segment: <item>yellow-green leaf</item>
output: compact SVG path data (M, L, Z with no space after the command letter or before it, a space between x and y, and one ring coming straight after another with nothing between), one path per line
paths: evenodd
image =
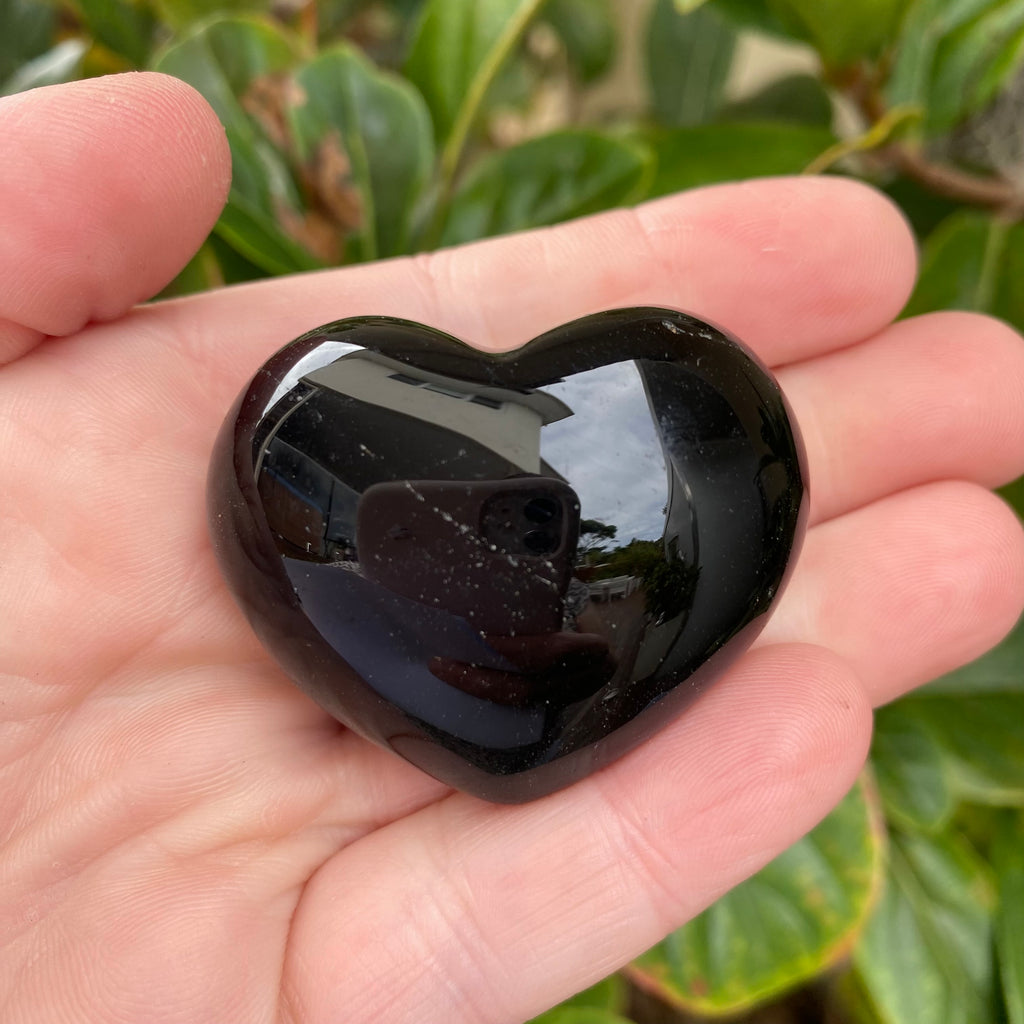
M712 6L701 6L690 13L681 13L672 0L657 0L651 11L646 40L646 64L653 111L658 121L667 126L695 125L711 120L721 105L723 89L731 67L737 36L735 26Z
M882 868L883 834L867 783L862 780L820 825L761 871L633 963L629 970L632 979L670 1004L698 1013L732 1013L778 994L821 972L847 953L866 922L878 892Z
M895 838L890 851L890 868L882 897L854 952L854 960L860 980L883 1024L992 1024L990 1012L993 978L991 958L993 891L986 865L963 840L951 835L924 837L908 835Z
M908 4L907 0L777 0L769 0L769 6L783 22L806 37L817 50L827 67L845 68L865 58L873 58L891 42Z
M809 125L761 121L700 125L656 133L649 136L658 163L649 194L658 196L701 185L771 175L800 173L820 154L834 144L835 138L828 129Z
M405 73L424 96L432 114L436 138L443 144L442 171L450 180L458 163L468 133L498 72L515 47L530 21L542 6L544 0L428 0L421 15L405 66Z
M537 138L484 158L470 172L453 199L442 237L442 244L454 244L481 237L552 224L633 201L643 193L650 168L650 155L643 147L589 131L566 130Z
M993 857L997 878L999 902L994 924L997 955L1008 1024L1024 1024L1024 815L1007 815L1002 822Z

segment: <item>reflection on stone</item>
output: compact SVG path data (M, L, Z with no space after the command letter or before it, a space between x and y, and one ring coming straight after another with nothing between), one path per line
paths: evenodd
M225 575L264 643L299 684L336 717L452 784L495 800L525 800L567 785L627 751L680 709L752 641L782 584L801 534L804 499L803 457L775 382L738 344L705 323L673 311L646 308L598 314L562 327L512 353L489 357L423 325L379 317L343 321L318 329L282 350L259 372L224 425L210 470L210 522Z

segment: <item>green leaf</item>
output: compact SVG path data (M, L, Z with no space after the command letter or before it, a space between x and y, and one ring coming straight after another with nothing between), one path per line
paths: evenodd
M25 63L46 52L52 45L57 23L57 12L54 6L40 3L36 0L0 0L0 82L5 81Z
M919 106L926 115L921 126L925 134L941 134L986 105L1024 62L1024 0L916 0L910 9L901 33L895 61L886 89L887 99L891 106L909 103Z
M443 144L442 173L446 181L451 179L458 164L467 135L499 70L518 42L527 25L543 4L543 0L429 0L424 9L412 42L405 68L406 75L424 96L432 114L436 136Z
M777 15L764 0L710 0L713 7L728 17L739 29L753 29L763 33L789 39L793 39L793 32Z
M1002 82L1014 74L1024 56L1021 41L1024 30L1024 2L1011 2L990 8L981 16L942 39L936 49L935 60L927 97L926 130L933 135L947 131L991 101ZM998 75L990 74L993 67L998 69Z
M584 83L592 82L606 72L615 55L616 33L609 0L549 0L543 10L543 16L556 31L564 43L569 60Z
M664 1001L692 1012L718 1014L737 1011L777 994L818 973L844 956L865 923L877 893L881 874L883 837L865 782L861 781L821 824L757 874L637 960L628 970L632 979Z
M27 62L5 81L0 89L0 95L8 95L34 88L69 81L80 76L83 57L88 47L85 41L78 39L66 39L45 53Z
M865 58L875 57L891 40L905 12L909 0L859 0L853 3L848 0L769 0L769 6L782 20L813 44L828 68L846 68Z
M721 123L677 129L656 134L651 139L658 162L650 192L653 197L705 184L763 176L798 173L835 141L831 131L792 123L752 122Z
M77 9L85 27L96 40L123 58L133 67L140 68L145 66L149 58L157 23L148 7L123 0L74 0L73 7Z
M959 309L987 311L992 308L1006 240L1007 226L993 216L970 210L960 210L944 220L926 240L922 248L921 267L917 285L902 315L909 316L937 309Z
M1004 819L993 853L993 862L997 877L999 903L994 923L997 956L1008 1024L1024 1024L1024 817L1015 814Z
M720 110L720 120L727 121L765 120L779 122L788 122L829 128L833 120L832 101L820 80L812 75L796 74L775 80L757 93L727 105Z
M269 213L233 189L226 205L214 229L215 233L254 265L272 275L279 275L317 269L322 265L302 246L287 235Z
M901 32L895 61L886 87L890 105L917 104L923 108L927 106L929 87L939 45L944 37L966 25L1000 0L916 0L909 7Z
M905 827L935 832L945 826L955 811L957 802L947 774L947 765L939 739L932 733L912 702L903 699L876 711L871 761L888 818Z
M279 131L285 99L282 90L283 75L295 62L297 45L293 38L267 19L244 17L219 19L202 25L158 56L154 68L185 80L199 90L211 105L225 127L232 154L232 193L215 231L249 261L268 273L286 273L322 265L284 230L280 223L296 224L303 220L302 204L286 158L273 134Z
M735 27L713 7L703 7L685 15L679 12L672 0L657 0L652 10L646 37L647 71L653 111L658 121L667 126L696 125L712 120L721 105L722 93L732 62L737 36Z
M1017 222L1008 228L1002 244L1002 263L996 282L991 311L996 316L1004 319L1020 331L1024 331L1024 291L1020 284L1024 279L1024 223Z
M650 166L649 154L640 146L588 131L567 130L540 137L484 158L469 173L453 199L441 241L445 246L481 237L552 224L626 203L639 197L644 189Z
M581 992L549 1011L532 1020L527 1024L632 1024L618 1013L625 1001L625 985L620 975L612 975L596 985Z
M1000 805L1024 805L1024 693L992 693L974 696L922 693L906 699L907 712L915 715L937 740L941 748L951 786L960 797L978 802Z
M990 313L1006 320L1020 330L1024 330L1024 290L1019 286L1024 277L1024 224L1007 222L996 216L969 210L959 210L943 220L925 240L922 250L920 275L914 292L902 315L908 316L939 309L965 309Z
M355 48L343 46L322 55L295 73L297 89L288 113L300 157L307 165L323 158L325 148L350 166L361 209L361 223L358 231L359 255L366 260L408 252L413 215L426 189L433 165L434 148L429 115L421 95L406 81L379 70Z
M981 658L882 709L876 715L876 733L873 752L880 788L888 809L900 823L933 830L949 819L951 800L1000 805L1024 805L1024 619L1003 643Z
M990 1008L993 980L991 957L991 914L994 898L986 866L968 845L954 836L924 837L910 835L894 837L890 850L890 867L883 895L855 949L853 958L860 980L884 1024L991 1024Z
M151 0L162 21L176 30L182 30L209 16L211 12L211 4L206 0ZM213 8L219 15L267 11L271 6L271 0L217 0Z

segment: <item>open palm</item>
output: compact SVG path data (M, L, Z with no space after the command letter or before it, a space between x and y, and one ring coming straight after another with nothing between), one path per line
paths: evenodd
M942 313L889 326L913 283L914 245L897 212L869 189L835 179L776 180L717 187L551 229L424 257L251 285L129 310L164 285L200 243L225 197L229 160L221 130L199 96L173 79L141 74L58 87L2 101L0 186L0 534L0 1019L6 1022L467 1022L515 1024L618 967L769 860L819 820L850 786L866 754L871 707L981 653L1009 628L1024 601L1024 542L1014 517L985 489L1024 470L1024 345L1005 325L973 315ZM329 720L263 653L220 580L206 533L203 477L222 415L257 365L292 336L329 319L380 312L425 321L487 348L511 348L547 328L597 309L639 304L679 306L729 327L776 367L808 442L813 524L791 584L758 646L679 721L617 764L568 790L523 807L496 807L454 792Z

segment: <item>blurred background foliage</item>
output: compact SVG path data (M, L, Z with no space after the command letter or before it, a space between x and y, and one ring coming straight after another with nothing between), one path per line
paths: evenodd
M0 0L0 93L132 68L155 68L187 80L206 96L227 128L234 161L234 187L215 231L166 294L181 294L248 279L398 255L559 221L697 185L778 173L829 173L856 176L884 190L901 206L921 241L922 274L907 313L952 307L988 311L1024 328L1024 0L263 0ZM723 1016L763 1024L1024 1024L1024 633L1018 631L992 654L879 711L870 766L842 804L814 831L744 884L618 974L537 1019L544 1024L669 1024ZM1019 481L1003 493L1022 511L1024 487Z

